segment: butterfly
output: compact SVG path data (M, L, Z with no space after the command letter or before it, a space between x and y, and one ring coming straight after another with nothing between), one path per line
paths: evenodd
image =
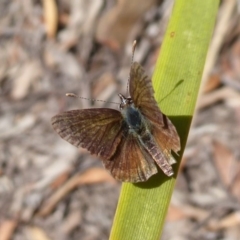
M157 166L168 176L173 176L172 164L176 163L171 151L177 153L180 149L180 139L175 127L167 117L160 110L154 97L154 93L151 80L146 74L142 66L135 61L131 66L129 82L129 97L119 94L121 102L119 106L120 111L108 108L97 108L73 110L61 113L53 117L51 121L54 129L62 138L77 147L86 148L91 154L95 154L101 158L104 166L116 180L135 183L147 181L150 177L158 172Z

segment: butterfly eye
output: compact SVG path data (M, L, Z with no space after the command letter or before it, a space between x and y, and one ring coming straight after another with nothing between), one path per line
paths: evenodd
M122 103L119 104L119 109L122 110L124 106L124 104Z
M130 97L127 98L127 103L130 104L134 103L133 102L132 98Z

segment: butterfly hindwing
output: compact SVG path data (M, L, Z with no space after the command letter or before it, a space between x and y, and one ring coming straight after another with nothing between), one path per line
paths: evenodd
M171 150L173 150L176 154L180 149L180 140L177 132L175 127L167 117L163 114L162 113L164 120L163 119L164 124L162 125L158 123L158 125L156 122L152 122L152 131L153 135L161 149L165 150L166 155L168 155L170 159L171 157ZM173 157L170 161L174 161Z
M157 173L157 168L153 160L140 143L137 137L130 133L124 136L118 148L112 158L108 160L103 161L104 166L109 170L113 177L121 181L132 182L136 183L137 182L142 182L147 180L148 178Z
M65 112L57 115L52 118L52 123L53 127L58 134L65 140L77 147L81 147L85 148L92 154L96 154L104 159L108 159L112 157L116 150L121 140L122 136L122 128L123 118L120 112L116 110L112 109L104 108L99 109L95 108L96 109L92 109L74 110Z

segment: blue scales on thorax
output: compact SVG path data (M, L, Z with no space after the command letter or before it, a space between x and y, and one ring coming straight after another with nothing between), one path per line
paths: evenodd
M137 133L141 132L144 129L142 129L144 126L143 118L139 110L132 106L128 106L130 107L126 108L126 121L129 127L129 129L131 129Z

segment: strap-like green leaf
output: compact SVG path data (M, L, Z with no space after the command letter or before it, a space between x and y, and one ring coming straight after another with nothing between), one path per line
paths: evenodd
M162 111L171 118L177 129L181 139L182 150L180 155L182 155L186 142L189 129L194 111L200 83L209 44L213 30L219 3L219 0L176 0L171 17L164 39L156 66L153 81L157 101L158 101ZM160 237L171 196L175 182L175 178L167 178L160 172L145 183L133 184L127 183L123 184L119 201L111 233L110 240L156 240ZM179 162L173 167L176 173L179 166Z

